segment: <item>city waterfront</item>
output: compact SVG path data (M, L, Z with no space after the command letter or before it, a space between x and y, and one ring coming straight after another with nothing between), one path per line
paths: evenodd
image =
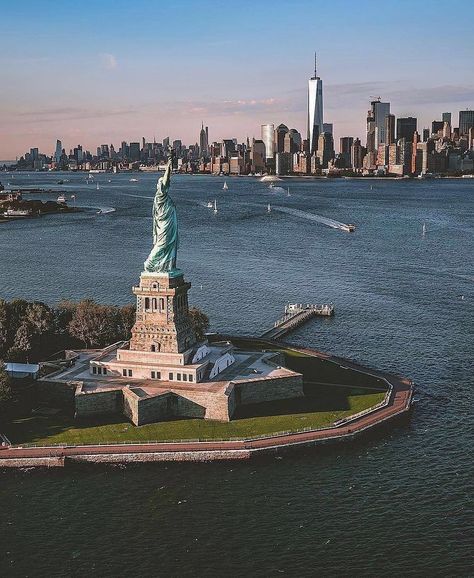
M193 284L189 300L210 315L212 330L259 335L280 316L287 301L335 303L336 317L316 319L294 332L290 340L410 377L416 382L418 400L411 421L363 442L249 463L155 465L134 467L0 473L0 519L2 540L0 571L9 575L213 575L234 574L269 575L469 575L472 526L468 488L473 473L468 451L472 442L472 377L474 206L472 182L460 180L425 181L287 180L274 187L251 178L228 178L229 191L223 192L223 177L175 176L172 190L182 228L179 264ZM1 224L0 297L42 300L52 304L64 298L92 297L101 302L125 304L142 266L144 240L149 238L151 204L157 174L99 174L88 184L82 174L15 174L10 185L65 189L85 212ZM357 225L353 235L315 221L314 215ZM267 211L268 204L299 212ZM206 205L217 200L217 214ZM59 178L70 181L55 186Z

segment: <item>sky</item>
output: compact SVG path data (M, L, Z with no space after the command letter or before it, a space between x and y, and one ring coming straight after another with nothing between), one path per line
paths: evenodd
M307 80L312 75L314 50L318 55L318 73L324 85L324 122L334 122L334 137L359 136L365 145L365 116L373 95L391 103L391 112L398 116L417 116L419 130L446 112L451 112L456 126L459 109L474 108L474 70L473 1L435 0L215 0L98 0L0 0L0 160L13 159L33 147L51 155L58 137L67 151L78 144L94 152L97 145L141 140L181 139L186 145L198 141L201 121L209 127L209 140L259 138L261 123L285 124L306 134Z

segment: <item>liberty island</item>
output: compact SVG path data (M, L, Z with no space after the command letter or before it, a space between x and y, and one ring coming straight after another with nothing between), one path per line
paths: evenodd
M79 425L92 418L106 424L120 413L135 426L167 423L172 425L182 418L226 423L239 422L243 411L258 411L247 434L236 441L212 443L213 434L209 440L191 443L189 434L183 436L178 449L165 442L152 446L134 446L133 452L139 452L140 458L130 458L132 446L115 447L113 442L122 439L116 430L107 450L102 448L98 459L95 434L86 435L88 447L80 458L107 461L182 459L203 460L245 458L281 447L311 445L352 438L370 428L410 411L413 388L411 382L382 372L369 371L357 364L309 349L285 345L271 339L219 336L197 337L189 318L188 292L191 286L177 266L178 220L171 194L171 160L158 182L152 210L152 247L137 285L132 289L136 299L136 313L130 341L114 343L104 349L89 349L65 352L67 366L37 381L36 386L41 398L54 406L66 399ZM334 394L329 386L332 382L338 387L369 386L367 400L358 411L347 411L333 416L317 411L304 389L317 385L329 401ZM0 453L0 465L51 465L64 465L65 458L72 459L78 451L61 449L52 457L49 449L24 450L13 447ZM303 429L296 418L283 437L278 425L270 429L264 420L282 410L297 406L300 411L316 410ZM232 437L222 429L222 439ZM65 434L68 445L73 445L72 438ZM136 440L132 432L124 440ZM179 433L170 439L181 439ZM40 456L45 450L49 457Z

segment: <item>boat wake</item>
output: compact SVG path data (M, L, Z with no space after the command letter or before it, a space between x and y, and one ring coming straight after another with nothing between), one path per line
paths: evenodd
M117 193L121 196L126 196L136 198L154 199L154 196L141 195L137 195L126 193Z
M349 230L349 225L323 216L288 207L275 206L271 208L274 210L285 213L308 220L318 222L332 228L347 231Z
M110 207L98 207L97 214L103 215L112 213L116 211L116 208Z
M268 192L275 193L285 193L286 191L283 187L279 186L270 186L272 187L268 187Z

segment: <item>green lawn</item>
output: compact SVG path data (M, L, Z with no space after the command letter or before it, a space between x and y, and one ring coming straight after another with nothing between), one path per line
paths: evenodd
M234 344L243 349L273 349L284 353L286 366L302 373L304 378L305 398L264 403L240 407L232 422L227 423L198 419L182 419L157 423L136 427L125 420L123 416L106 416L85 420L75 420L69 415L62 413L55 415L37 415L18 418L2 429L14 444L28 443L47 444L89 444L105 442L160 441L173 440L246 438L286 431L295 431L307 428L319 428L331 425L336 421L371 407L383 400L387 384L377 378L349 369L342 368L336 363L277 345L271 346L246 338L234 340ZM316 382L336 385L319 385Z
M108 416L94 420L75 420L71 417L63 414L52 416L34 416L14 420L5 428L5 432L13 444L29 443L45 444L90 444L103 442L160 441L172 440L245 438L282 431L297 430L308 427L318 428L330 425L335 421L373 406L383 400L384 392L370 392L347 388L321 388L302 399L258 404L241 408L240 412L233 421L226 423L195 419L185 419L155 423L137 427L129 423L121 415L114 418Z

